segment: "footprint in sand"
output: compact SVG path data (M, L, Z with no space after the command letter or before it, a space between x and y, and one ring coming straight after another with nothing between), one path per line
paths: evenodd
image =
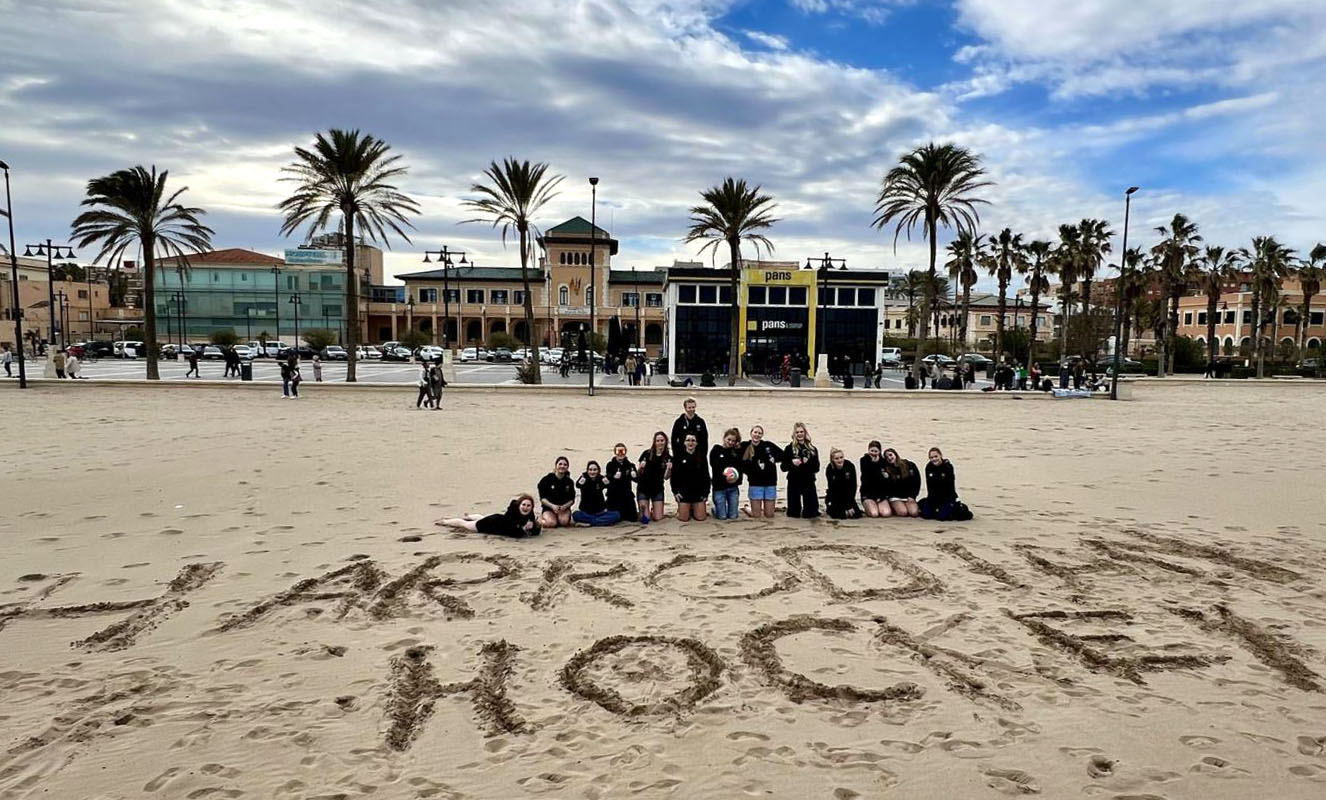
M1321 756L1326 755L1326 736L1322 737L1299 736L1297 739L1297 748L1299 753L1303 755L1314 756Z
M1203 774L1211 777L1232 778L1244 777L1250 775L1250 771L1232 766L1227 760L1214 756L1206 756L1199 763L1190 768L1190 772Z
M1213 737L1198 735L1188 735L1179 737L1179 742L1186 746L1199 749L1220 743L1221 740Z
M1116 761L1101 755L1093 755L1089 760L1087 767L1087 771L1090 777L1095 778L1102 778L1112 775L1115 767Z
M982 770L987 779L987 785L1005 794L1011 795L1032 794L1039 794L1041 790L1033 777L1024 771L1012 769L986 768Z
M148 792L154 792L158 791L170 782L172 778L181 772L183 768L177 767L173 767L168 769L164 772L144 785L143 791Z

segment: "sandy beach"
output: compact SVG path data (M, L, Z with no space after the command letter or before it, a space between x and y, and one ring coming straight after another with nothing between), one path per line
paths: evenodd
M711 431L760 422L779 444L802 419L822 452L839 445L855 460L874 437L921 464L928 445L942 446L976 519L970 522L748 520L552 531L528 541L444 532L433 520L470 511L499 511L567 454L575 472L622 440L634 455L680 412L681 394L663 391L594 397L472 391L448 394L444 412L415 411L412 391L318 392L285 402L274 392L90 387L0 391L0 504L0 800L162 798L947 798L1310 799L1326 796L1326 533L1322 520L1323 391L1296 386L1139 387L1136 402L1015 400L697 393Z

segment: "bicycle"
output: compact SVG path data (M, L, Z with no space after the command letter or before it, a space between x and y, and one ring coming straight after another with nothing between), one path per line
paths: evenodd
M772 386L776 386L786 381L788 377L782 364L775 361L770 367L766 376Z

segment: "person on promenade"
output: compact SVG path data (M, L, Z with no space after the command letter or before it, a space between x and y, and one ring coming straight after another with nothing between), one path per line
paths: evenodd
M569 527L572 523L572 509L576 494L574 481L569 477L569 460L565 457L557 457L554 470L538 482L537 490L542 507L540 522L542 529L552 529L558 527Z
M186 347L186 357L189 367L184 377L190 377L190 375L196 378L200 377L199 366L199 359L198 352L191 347Z
M322 362L319 355L315 353L313 356L311 361L315 382L322 382Z
M12 370L13 355L9 346L4 344L2 353L0 353L0 361L3 365L6 377L13 377Z
M433 410L440 410L443 390L447 385L443 371L443 363L441 357L437 357L428 370L429 392Z
M892 510L888 501L886 481L884 471L886 463L882 455L882 444L876 440L869 443L867 452L859 460L860 495L866 516L873 518L892 516Z
M1028 372L1026 366L1023 364L1019 363L1017 370L1017 387L1019 391L1027 391Z
M1033 390L1040 391L1041 385L1042 371L1038 362L1033 362L1030 369L1029 374L1031 386Z
M724 432L722 443L714 445L709 454L709 462L716 519L723 520L738 519L740 499L742 456L740 431L736 428L731 428Z
M418 393L416 400L416 409L432 407L431 377L429 366L426 362L420 362L417 380Z
M475 514L466 514L461 517L439 520L437 525L473 532L517 538L525 538L539 535L540 529L538 520L534 513L535 501L530 494L522 494L510 502L505 512L483 516Z
M685 435L682 449L675 454L670 481L670 485L678 506L677 515L678 521L685 522L692 520L703 521L708 517L706 503L710 490L710 478L704 453L699 446L697 434L690 432Z
M919 510L916 499L920 489L921 475L915 463L904 459L892 448L884 450L885 467L884 471L886 491L893 515L901 517L919 517Z
M741 469L748 483L749 513L752 518L773 518L777 492L777 466L782 460L782 450L776 445L764 439L764 429L759 424L751 427L750 440L742 443Z
M627 457L627 449L624 443L619 442L614 447L614 457L608 461L604 471L608 481L607 501L609 508L615 510L623 521L638 522L640 512L636 503L633 483L637 478L637 465Z
M609 507L606 495L610 485L609 479L601 473L601 468L597 461L590 460L587 464L585 472L577 479L576 484L581 494L580 507L572 513L573 522L594 527L614 525L621 521L620 513Z
M920 517L944 521L964 521L972 519L972 513L959 499L956 490L956 481L953 466L943 455L939 448L933 446L928 452L928 460L926 471L927 496L919 502Z
M646 523L663 519L665 512L664 500L665 496L664 483L670 478L673 465L667 434L658 430L653 437L651 447L642 452L638 461L637 498L641 521Z
M301 380L297 358L291 357L280 362L280 370L283 386L283 397L298 399L298 385Z
M687 434L695 434L697 441L697 445L702 453L707 452L709 446L706 422L696 414L697 404L695 397L686 397L683 403L684 413L677 418L672 428L671 441L672 449L675 454L679 454L684 446L684 439Z
M55 352L52 357L52 361L56 372L57 378L62 379L66 377L65 369L66 363L66 352L62 349Z
M647 369L647 358L643 356L636 360L635 375L635 385L640 386L645 385Z
M622 377L628 381L628 385L635 385L636 361L636 357L632 354L627 356L624 364L623 375Z
M81 362L76 355L70 354L66 357L66 373L69 379L74 379L81 378Z
M646 359L643 372L645 385L652 385L652 379L654 372L654 368L652 363Z
M825 469L826 484L825 507L827 514L834 519L858 519L863 515L856 501L857 487L857 475L855 465L846 459L842 450L838 448L832 448L829 455L829 464Z
M819 511L816 479L820 466L817 450L813 444L804 423L795 422L792 432L792 442L783 450L782 469L788 473L787 484L788 491L787 514L793 518L818 518Z

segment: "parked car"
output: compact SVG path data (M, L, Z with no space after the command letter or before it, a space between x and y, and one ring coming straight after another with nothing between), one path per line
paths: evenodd
M555 347L546 349L540 351L540 358L543 363L549 365L556 365L561 362L563 349Z
M886 347L881 349L880 358L880 364L886 366L901 366L903 362L901 349L896 347Z
M524 347L526 348L519 348L513 352L513 356L516 360L523 361L528 361L531 354L530 348Z
M983 369L988 365L992 363L992 359L978 353L968 353L960 355L957 361L961 363L970 364L975 368Z
M402 345L399 341L386 341L381 346L381 352L393 351Z
M954 359L946 355L940 354L932 354L923 358L921 363L929 365L937 362L942 367L949 367L956 363Z
M236 355L242 360L251 360L254 356L252 348L246 345L241 344L235 346L232 348Z
M489 353L486 360L495 363L510 363L514 361L513 352L508 348L499 347Z
M112 342L106 341L91 341L85 343L85 352L93 358L110 357L114 357L114 348Z
M310 360L316 352L313 348L307 345L300 345L295 347L286 347L278 353L278 358L287 358L292 352L301 360Z
M349 355L347 351L342 347L338 345L329 345L322 350L321 357L323 360L332 361L348 361Z
M1314 370L1318 368L1320 362L1318 358L1314 357L1309 357L1299 361L1297 365L1297 369L1308 370Z
M223 360L225 357L225 352L221 347L214 345L205 345L200 355L203 360Z
M1139 373L1145 371L1142 362L1130 358L1124 357L1120 359L1120 374L1133 373ZM1105 362L1106 368L1106 374L1113 374L1114 361L1112 356L1106 358Z
M257 340L248 342L248 346L252 351L255 357L275 357L284 349L288 346L284 341L273 339L268 339L265 348L262 342Z
M356 349L356 355L359 360L372 359L381 359L383 356L382 352L378 347L371 345L359 345Z
M398 345L393 347L384 346L381 353L381 360L386 361L397 361L401 362L408 361L411 356L411 351L407 348Z
M425 345L418 348L415 352L415 357L420 360L425 361L430 361L442 357L444 351L440 347L432 345Z
M468 363L480 360L480 349L475 347L467 347L462 350L459 359L461 363Z
M174 343L169 343L162 345L159 349L159 358L162 360L179 360L181 353L181 346Z
M73 356L80 359L84 358L86 352L84 343L70 343L65 348L68 355Z
M143 341L134 341L127 340L115 342L114 346L115 356L119 358L127 358L132 359L138 357L139 353L145 352L145 347Z

